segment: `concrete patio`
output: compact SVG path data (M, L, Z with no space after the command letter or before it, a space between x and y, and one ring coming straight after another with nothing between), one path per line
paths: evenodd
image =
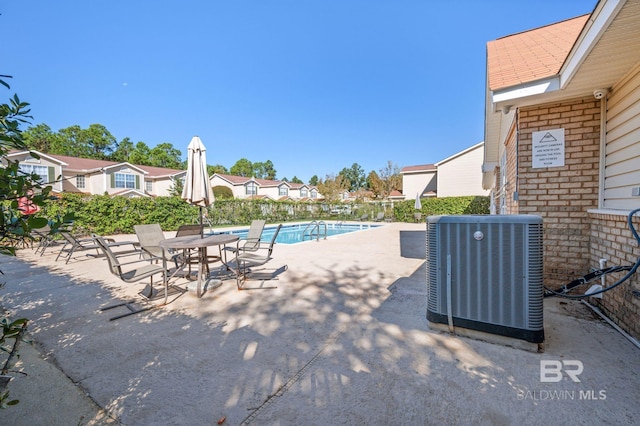
M30 319L30 334L43 357L24 344L23 355L11 386L11 395L22 403L0 412L0 424L25 425L117 424L130 425L177 425L246 424L357 424L380 425L464 424L637 424L640 412L636 394L640 388L640 350L580 302L545 299L545 352L538 353L430 330L426 320L424 224L391 223L369 231L342 235L325 241L276 246L270 269L288 266L271 289L238 291L232 279L198 299L191 292L171 298L168 306L114 321L108 319L117 312L99 312L100 308L137 295L144 285L123 283L108 273L106 260L79 254L67 264L54 262L55 251L40 258L27 249L16 258L0 258L6 287L0 291L0 306L15 316ZM559 383L540 382L540 360L578 360L585 366L578 383L565 376ZM121 241L136 237L115 236Z

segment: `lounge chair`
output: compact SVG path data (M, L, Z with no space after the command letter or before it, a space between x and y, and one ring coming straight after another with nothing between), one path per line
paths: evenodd
M358 220L360 221L364 221L368 219L369 215L366 213L362 215Z
M385 217L385 216L384 212L379 212L374 221L379 222L383 221Z
M32 235L38 240L38 244L35 247L35 252L36 254L40 253L41 256L44 255L45 250L52 245L55 244L55 240L54 235L51 234L51 229L49 225L46 225L45 227L32 230Z
M96 255L100 255L99 247L95 242L94 238L90 237L80 238L76 236L69 230L65 229L58 232L62 236L64 243L57 256L56 261L64 254L66 259L65 263L68 263L74 253L81 251L96 250ZM131 244L135 243L129 242L117 242L111 238L105 238L105 242L111 247L121 246ZM127 252L134 251L135 248Z
M104 253L109 265L110 272L125 282L132 283L140 281L150 277L149 293L144 295L144 290L140 293L142 297L148 300L154 296L153 279L155 275L161 274L164 286L164 304L167 304L168 294L168 283L166 265L166 260L161 257L159 258L153 257L125 262L121 261L123 255L119 256L111 250L111 248L105 239L94 235L93 238L97 247ZM130 312L110 318L110 320L114 320L145 311L152 309L155 305L148 306L141 308L137 308L133 306L134 301L128 301L105 307L101 311L109 310L121 306L125 306ZM125 270L122 266L140 264L135 268ZM126 255L130 257L132 253L127 253ZM162 263L153 263L157 261Z

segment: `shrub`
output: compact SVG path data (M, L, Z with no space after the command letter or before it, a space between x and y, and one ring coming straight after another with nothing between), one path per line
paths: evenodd
M429 198L421 200L422 207L419 211L423 216L438 215L486 214L489 214L489 197L481 196L465 196L463 197ZM394 205L394 214L397 221L413 221L415 210L415 200L408 200L399 202Z
M232 199L234 198L233 193L231 189L225 186L215 186L211 189L213 190L214 198L217 200Z

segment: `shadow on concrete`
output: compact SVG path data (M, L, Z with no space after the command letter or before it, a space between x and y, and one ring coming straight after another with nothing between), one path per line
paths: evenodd
M44 349L73 381L83 387L101 407L123 424L213 424L224 417L226 424L511 424L558 423L569 418L578 423L623 423L639 415L636 401L637 377L627 373L640 369L639 358L620 344L612 344L606 328L597 330L598 341L588 341L593 350L571 345L570 338L552 341L556 349L543 355L547 358L582 359L586 366L582 384L564 382L552 388L540 383L539 354L430 331L426 322L427 290L425 276L426 260L408 275L388 279L388 270L363 261L363 246L353 262L344 263L341 252L311 257L319 245L311 244L295 250L301 264L284 272L277 290L264 292L238 292L234 281L229 281L201 300L181 298L165 308L111 322L97 310L115 298L114 284L91 277L79 278L16 260L3 265L8 282L0 304L33 320L32 333ZM539 400L541 390L597 390L606 389L606 405L593 401ZM424 260L424 231L400 231L401 256ZM555 322L549 325L576 335L580 322L564 326ZM389 266L398 261L397 254L388 258ZM97 259L94 269L107 267ZM598 369L607 363L616 370Z
M399 231L400 245L400 255L405 258L426 259L426 231L403 231Z

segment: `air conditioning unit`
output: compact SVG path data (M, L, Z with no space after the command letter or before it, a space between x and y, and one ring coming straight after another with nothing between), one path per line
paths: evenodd
M426 245L428 297L427 319L430 323L445 324L453 331L457 327L519 339L533 343L544 342L543 317L543 236L542 217L533 215L460 215L456 216L431 216L427 218Z

